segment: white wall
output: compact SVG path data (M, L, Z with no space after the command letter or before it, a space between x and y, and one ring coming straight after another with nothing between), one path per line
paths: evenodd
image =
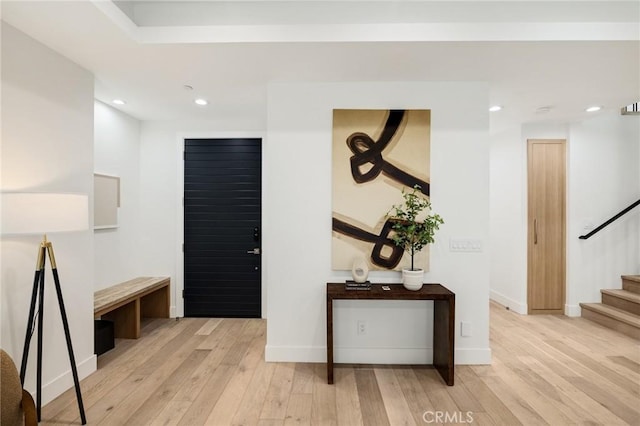
M526 192L521 190L526 187L526 149L526 145L521 142L521 128L517 127L491 135L490 180L490 201L491 265L490 279L491 299L496 301L516 312L526 315L527 281L526 269L527 265L527 205Z
M1 179L3 191L66 192L88 194L91 202L93 193L93 75L6 24L2 22L2 122ZM64 299L80 378L85 377L96 369L96 361L93 351L93 231L88 231L48 236L54 245ZM0 344L19 365L24 342L37 250L41 236L2 238L0 259L1 295L2 314ZM52 277L50 273L46 276L43 369L43 404L73 385L67 350ZM25 387L35 392L36 346L36 332L32 341Z
M264 137L264 123L260 121L245 120L240 116L237 120L223 119L216 121L192 121L142 122L140 137L140 189L139 196L140 218L138 238L139 253L137 258L139 262L139 274L153 276L165 275L171 277L172 288L171 314L177 316L183 316L183 307L181 293L183 288L181 247L183 240L183 227L182 204L183 188L181 184L184 180L182 155L184 138L245 137ZM266 311L266 284L263 279L263 316Z
M94 107L95 122L94 139L94 172L120 177L120 207L118 211L118 227L94 231L94 278L96 290L107 287L138 276L140 248L138 244L139 218L139 194L140 178L139 174L140 152L140 125L139 121L118 110L96 100Z
M425 281L441 283L456 293L456 364L490 363L489 334L489 180L488 87L479 83L416 83L273 84L269 87L267 138L264 146L263 249L267 280L268 314L266 360L271 361L295 361L322 362L326 361L325 306L325 283L334 279L344 281L345 275L331 270L331 144L332 108L411 108L432 110L431 156L432 201L434 210L443 216L445 221L431 250L431 265ZM335 358L337 362L374 362L417 363L431 360L432 303L398 301L360 302L338 301L334 312ZM484 250L480 253L454 253L449 251L449 238L474 238L482 241ZM399 273L376 274L372 272L369 279L375 281L399 280ZM473 330L473 337L460 337L460 321L470 322ZM356 320L367 321L369 328L366 336L356 335Z
M566 123L530 123L492 134L491 139L491 248L491 299L520 314L527 314L527 139L568 139L568 127Z
M578 236L588 233L587 226L597 226L640 197L640 164L637 160L640 149L640 119L635 116L621 116L618 109L600 113L580 122L566 123L534 123L522 125L520 132L514 129L493 136L491 144L491 239L492 243L491 298L520 313L527 312L527 266L526 262L527 224L527 139L557 138L567 140L568 199L567 204L567 295L565 313L572 316L580 316L579 302L600 302L600 288L617 288L621 287L620 274L640 274L640 210L636 209L589 240L579 240Z
M640 274L640 209L636 208L588 240L579 240L578 236L587 233L586 226L597 226L640 198L640 186L638 179L640 164L637 160L640 150L640 116L621 116L618 110L603 113L591 119L572 124L570 129L569 162L570 172L568 210L569 214L568 233L568 292L567 303L570 314L579 315L579 302L600 302L600 288L621 288L620 274Z

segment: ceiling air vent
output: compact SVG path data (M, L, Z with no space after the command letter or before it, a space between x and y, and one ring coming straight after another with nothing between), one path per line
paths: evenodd
M640 115L640 101L622 108L621 110L621 114L624 115Z

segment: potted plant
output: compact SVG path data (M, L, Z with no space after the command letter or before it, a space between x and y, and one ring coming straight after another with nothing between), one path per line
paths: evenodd
M416 185L411 192L407 192L403 187L402 194L405 203L398 205L394 205L387 215L393 222L392 228L395 232L391 237L396 245L403 248L411 256L411 270L403 269L403 285L410 290L417 290L422 289L424 273L423 269L415 268L414 261L415 254L421 251L426 245L434 242L434 233L444 221L438 214L429 214L431 207L431 203L419 194L420 186ZM424 216L421 220L418 216Z

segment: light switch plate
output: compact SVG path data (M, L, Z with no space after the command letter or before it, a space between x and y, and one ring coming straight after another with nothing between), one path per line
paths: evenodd
M453 239L453 237L450 241L450 251L455 252L483 252L482 245L482 240L478 239Z

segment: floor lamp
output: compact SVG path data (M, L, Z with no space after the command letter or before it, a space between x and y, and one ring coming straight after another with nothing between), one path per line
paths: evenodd
M44 313L45 263L49 258L64 330L82 424L86 424L86 420L68 322L52 243L47 240L46 233L70 232L88 229L88 199L87 195L50 193L2 193L2 234L9 235L36 234L45 235L39 246L23 353L20 372L20 378L23 385L24 383L30 344L37 323L37 387L36 402L37 420L41 421L43 321Z

